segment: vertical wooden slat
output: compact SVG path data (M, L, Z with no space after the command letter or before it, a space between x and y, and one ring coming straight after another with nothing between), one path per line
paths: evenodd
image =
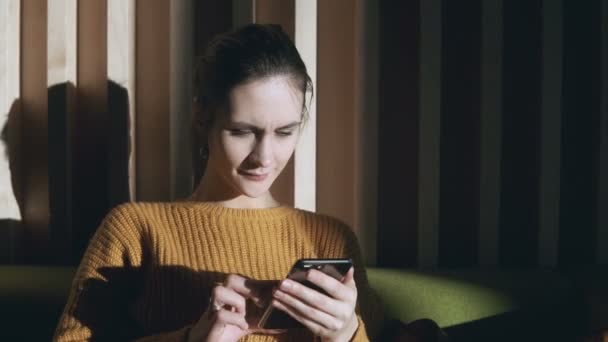
M16 162L19 137L17 119L19 107L20 85L19 73L20 69L20 0L8 0L0 3L0 263L15 263L15 252L18 241L16 237L21 221L21 213L18 201L18 188L14 182L20 170Z
M418 223L408 222L418 229L416 237L412 236L406 237L418 242L418 265L422 267L432 267L438 264L439 220L440 170L440 138L441 116L441 76L442 48L441 44L442 36L441 22L442 4L441 0L420 1L419 17L420 25L420 39L418 56L420 65L419 87L420 91L419 122L410 122L405 124L414 126L406 129L418 129L414 137L419 140L415 145L419 145L417 173L404 173L414 181L418 180L419 184L417 189L418 203L414 201L406 203L417 209ZM406 163L405 167L416 168L416 163ZM407 108L414 115L416 108ZM404 134L397 131L392 134ZM413 133L409 131L406 135Z
M495 266L498 262L498 234L500 199L501 124L502 120L502 24L502 12L503 0L482 1L482 27L481 120L480 151L480 190L479 213L479 263L484 266Z
M294 205L299 208L312 211L316 211L316 140L317 136L316 131L317 120L316 115L316 96L312 97L307 93L306 99L308 107L308 119L299 139L294 158ZM317 0L295 0L295 40L296 46L305 64L313 84L313 89L316 89L317 67Z
M137 153L136 158L137 180L137 199L147 201L161 201L170 199L170 140L169 126L170 100L169 96L170 76L170 2L161 0L152 0L148 1L136 1L136 63L137 67L136 76L136 97L137 119L135 124Z
M282 27L293 40L295 37L295 0L255 0L253 6L254 13L253 14L255 22L262 24L280 24Z
M193 35L194 5L193 1L171 1L170 16L170 101L171 113L170 117L171 171L171 199L188 197L193 187L191 152L190 130L192 119L192 77L194 45Z
M600 89L601 49L600 42L600 0L581 2L573 0L564 0L563 5L563 98L562 119L561 190L560 203L561 211L559 226L559 254L558 258L560 266L569 267L592 263L595 259L596 233L596 205L598 185L597 180L597 164L596 153L599 143L600 104L601 100Z
M357 39L355 46L356 78L355 83L355 162L355 222L353 228L359 238L364 260L367 265L375 265L377 260L378 209L377 205L378 197L378 128L379 112L378 108L379 46L379 5L377 1L356 0L356 14L355 35Z
M77 83L77 52L76 48L77 10L77 0L60 0L48 2L48 38L47 43L48 57L47 61L48 69L48 99L49 139L49 157L52 162L49 165L49 201L51 214L50 221L50 230L53 258L58 263L69 263L71 258L73 236L72 225L72 148L71 133L73 116L75 112L75 87Z
M542 93L541 146L540 184L539 227L539 265L547 267L553 267L557 265L559 231L560 195L561 134L562 76L562 0L546 0L543 4L543 66Z
M417 262L418 246L418 189L420 102L420 62L426 60L417 53L420 43L421 5L428 2L408 1L380 2L380 17L379 110L378 129L380 133L378 141L378 246L377 261L379 266L408 267L415 266ZM394 35L398 32L400 37L397 44Z
M598 181L597 218L596 226L598 230L597 237L597 257L596 262L602 264L608 263L608 2L604 1L601 6L601 17L602 19L600 39L601 53L600 57L601 65L601 95L599 135L600 141L598 151Z
M295 38L295 0L254 0L254 15L256 23L267 24L277 24L281 25L284 31L293 39ZM294 205L294 158L292 157L280 175L276 180L271 188L271 192L279 202L289 205Z
M466 267L477 264L478 258L479 216L480 128L481 16L481 0L462 3L446 0L442 4L443 21L442 26L442 80L441 137L440 146L441 150L439 246L439 262L441 266Z
M355 162L355 100L355 90L354 83L357 77L354 58L356 39L354 34L355 20L355 9L350 0L318 1L318 32L323 32L318 37L318 81L317 102L318 106L317 129L317 210L322 213L326 213L341 219L352 227L355 219L355 180L354 176Z
M538 263L538 220L540 131L541 105L540 101L541 87L541 42L542 16L540 0L510 0L503 2L503 20L504 24L503 39L503 94L501 184L501 202L499 242L499 260L501 264L511 266L531 266Z
M107 103L107 2L103 0L80 0L78 4L77 45L78 56L77 67L77 110L73 122L73 152L72 157L73 169L73 219L75 244L74 257L77 260L86 247L90 238L109 209L107 190L108 184L108 146L107 142L108 132Z
M77 80L77 65L76 61L77 55L76 46L77 33L77 0L60 0L48 3L48 48L48 55L47 62L48 74L47 85L50 87L54 85L69 82L75 85Z
M110 92L108 96L109 115L123 122L122 119L126 119L128 124L128 197L135 200L136 186L136 148L135 129L136 125L135 86L135 0L108 0L108 34L107 41L108 67L108 80L112 88L120 91L115 95ZM109 182L120 176L124 176L124 171L119 163L118 169L112 171ZM112 160L112 151L118 149L117 153L121 153L123 146L110 147L110 160ZM122 101L126 95L127 103L126 108ZM126 114L126 118L116 117ZM111 193L110 198L115 197Z
M24 262L39 262L43 263L47 261L49 242L49 216L48 159L47 75L47 0L22 2L21 41L21 98L22 102L20 124L23 128L22 132L20 153L22 157L19 185L21 187L23 208L22 213L23 221L22 232L24 239L20 253Z

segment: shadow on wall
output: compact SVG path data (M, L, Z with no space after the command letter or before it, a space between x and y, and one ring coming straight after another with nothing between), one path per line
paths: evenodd
M131 152L129 134L130 127L128 94L126 89L113 81L108 81L107 111L100 110L92 113L82 112L78 107L78 91L72 83L59 83L48 88L48 139L47 143L48 163L48 199L49 221L45 227L32 226L26 208L38 193L42 194L47 189L28 186L26 191L25 183L40 163L40 155L35 155L26 137L37 134L34 127L27 127L26 121L21 114L22 107L20 98L13 102L1 135L1 142L6 148L6 159L9 165L9 175L0 175L9 177L22 220L0 218L0 263L19 264L78 264L90 238L106 214L112 207L130 200L129 189L129 157ZM46 237L41 240L33 235ZM36 152L44 155L44 150Z

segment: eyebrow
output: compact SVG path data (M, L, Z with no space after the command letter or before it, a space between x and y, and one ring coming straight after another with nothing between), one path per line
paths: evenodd
M262 130L262 129L254 125L248 123L242 122L237 122L239 121L235 122L230 122L229 121L228 126L236 126L239 128L243 129L243 128L247 129L256 130ZM302 123L300 121L296 121L289 124L277 128L277 130L284 130L293 128L298 126Z

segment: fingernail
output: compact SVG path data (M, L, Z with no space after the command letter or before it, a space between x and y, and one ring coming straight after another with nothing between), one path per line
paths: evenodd
M291 289L293 286L294 285L290 283L292 282L288 280L284 280L281 284L280 288L281 287L283 289Z

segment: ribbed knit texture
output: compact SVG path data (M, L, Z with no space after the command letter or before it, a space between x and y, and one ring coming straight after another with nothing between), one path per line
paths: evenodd
M366 341L368 332L374 334L382 316L369 288L356 237L346 225L330 217L288 207L264 209L232 209L209 203L195 202L177 202L173 203L131 203L120 206L110 212L93 237L76 274L68 301L59 322L54 339L58 341L119 340L141 339L147 341L185 341L189 330L206 309L212 287L217 282L222 282L228 274L239 274L252 279L265 280L279 280L284 278L295 261L301 258L328 258L351 257L354 262L360 309L359 328L353 340ZM248 335L242 341L302 341L313 340L313 336L304 329L295 329L284 334L272 336Z

